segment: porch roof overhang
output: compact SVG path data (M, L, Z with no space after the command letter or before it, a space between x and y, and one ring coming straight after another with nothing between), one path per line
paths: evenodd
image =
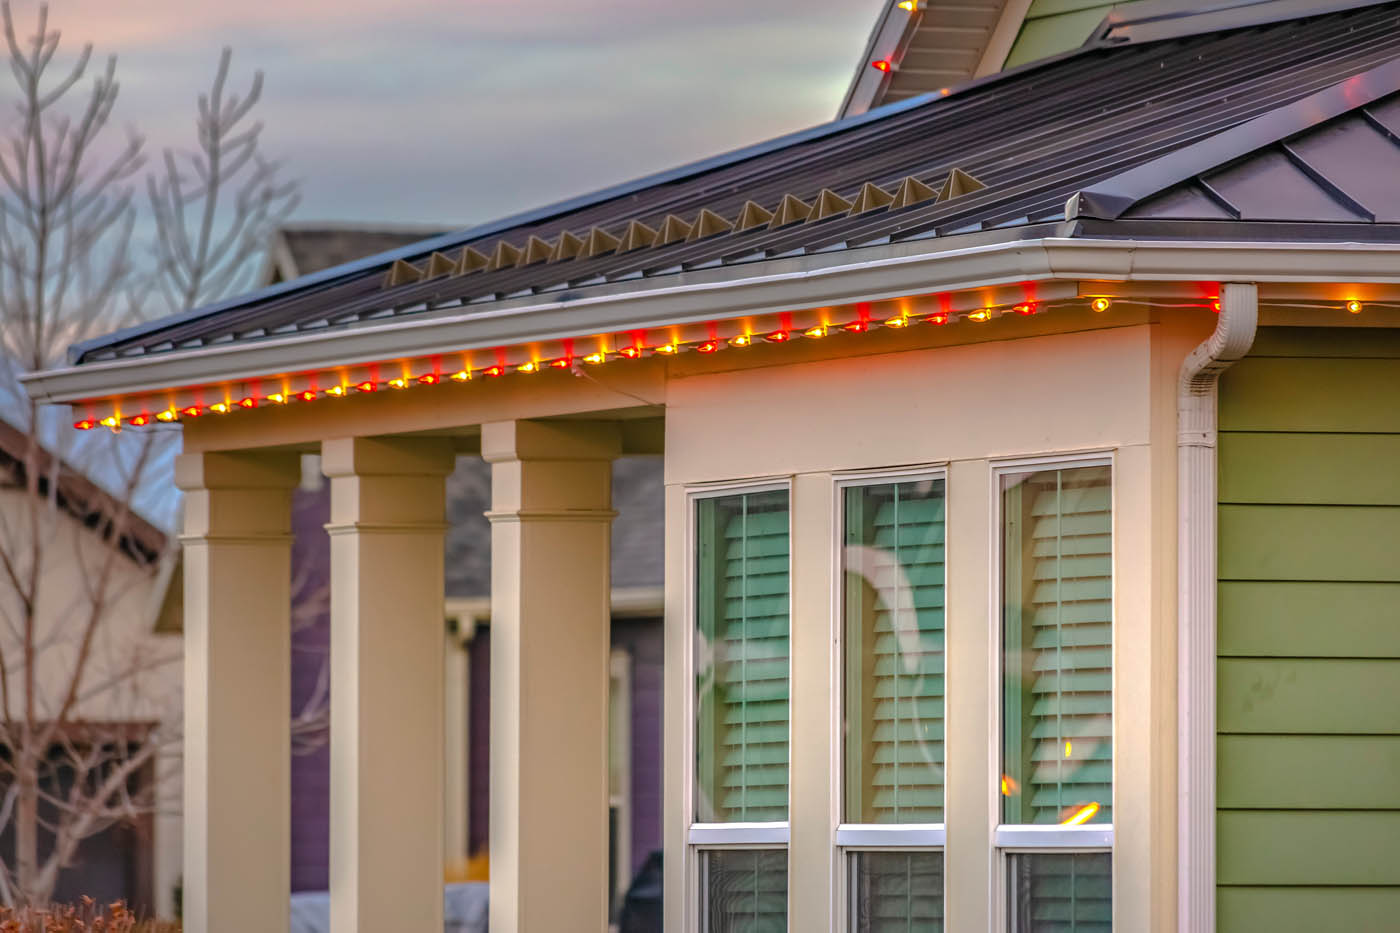
M387 360L431 358L447 347L480 349L792 313L794 308L811 309L937 293L960 297L954 306L962 310L995 304L1014 304L1032 293L1040 302L1114 292L1108 283L1251 281L1276 285L1263 295L1319 297L1314 283L1400 285L1400 243L1238 241L1084 238L1050 235L947 249L912 250L913 244L894 244L866 251L859 259L847 252L838 264L821 255L780 262L758 274L707 276L700 282L663 281L649 287L568 300L521 299L486 310L471 309L253 343L225 343L182 352L91 363L30 374L23 379L32 397L45 402L68 403L163 391L175 387L239 381L285 373L335 369ZM1324 296L1339 302L1351 294Z
M780 340L831 325L906 320L911 302L934 301L930 323L989 319L1000 310L1102 293L1106 282L1264 282L1281 289L1394 282L1400 211L1390 180L1400 158L1400 3L1391 2L1308 20L1159 42L1148 57L1133 49L1093 48L1063 60L974 83L941 99L870 114L487 226L427 241L237 300L80 344L71 366L24 378L33 397L50 402L120 402L102 423L147 425L154 416L173 421L220 396L211 411L331 395L538 369L606 358L711 349L766 333ZM1112 87L1088 106L1084 94Z

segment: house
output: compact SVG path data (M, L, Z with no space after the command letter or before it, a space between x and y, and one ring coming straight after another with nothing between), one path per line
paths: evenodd
M1110 14L1079 49L571 201L430 240L74 348L68 367L27 377L31 394L125 426L183 424L188 663L208 686L186 713L201 741L186 754L186 923L192 931L282 928L287 874L286 668L272 663L287 647L288 497L298 452L320 452L331 485L332 917L338 931L441 928L444 485L458 455L491 464L491 923L496 931L602 930L606 924L611 463L623 454L661 457L665 484L664 834L666 930L1154 930L1388 930L1400 899L1400 705L1394 469L1400 314L1400 3L1282 1Z
M4 561L5 585L0 590L0 654L6 665L0 726L9 737L4 759L12 765L30 706L25 674L32 671L35 729L53 725L70 689L76 696L49 748L47 765L35 773L41 785L37 853L41 865L73 846L53 881L54 898L69 903L86 894L104 902L122 899L144 913L168 909L181 866L178 739L182 654L176 629L180 600L170 589L170 541L161 526L166 516L146 483L131 496L113 492L130 457L110 443L57 445L59 424L52 417L41 417L31 431L0 419L0 561ZM91 798L94 773L121 765L132 766L136 813L127 815L106 801L88 806L68 796L76 779ZM0 776L7 792L0 855L11 871L16 867L19 823L9 791L16 783L8 766ZM25 424L27 415L6 381L0 388L5 415ZM127 744L124 751L89 754L121 737ZM86 636L88 643L81 678L78 674L78 644ZM77 828L77 812L92 820L92 828ZM32 609L23 606L25 592L34 593ZM26 623L33 623L33 636L24 635ZM29 482L36 475L37 501ZM160 460L158 448L147 459Z

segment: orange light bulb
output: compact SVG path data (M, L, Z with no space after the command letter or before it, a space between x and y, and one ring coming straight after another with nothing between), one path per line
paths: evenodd
M334 397L343 397L346 393L346 388L341 385L336 385L325 390L327 395Z
M1348 300L1345 304L1345 308L1349 313L1358 314L1363 310L1363 304L1358 300Z
M804 331L804 336L811 338L821 338L827 336L828 332L828 327L824 323L810 328Z
M669 343L655 348L655 352L659 354L672 355L676 353L678 349L677 345L674 343Z
M464 369L453 374L450 378L455 381L460 382L470 381L471 375L469 370Z
M388 386L395 389L405 389L408 385L408 380L402 376L398 378L392 379L387 382Z
M99 423L104 426L116 431L120 429L120 420L117 416L113 415L101 419Z
M160 412L156 414L157 419L163 422L173 422L177 420L178 416L178 412L172 408Z
M732 346L741 348L750 346L752 342L751 336L745 334L734 337L729 341Z
M537 364L533 362L527 362L517 367L517 372L528 374L537 372L539 368Z
M266 400L275 404L285 404L287 401L287 395L280 393L275 393L267 396Z
M1106 311L1111 307L1112 303L1111 299L1106 297L1099 297L1092 300L1090 307L1094 312L1101 313Z

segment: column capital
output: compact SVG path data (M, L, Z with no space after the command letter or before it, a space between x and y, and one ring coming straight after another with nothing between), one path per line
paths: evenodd
M294 489L301 479L300 458L296 453L280 451L250 451L199 452L178 454L175 461L175 485L185 492L215 489Z
M515 420L483 424L481 428L481 452L483 459L492 463L522 460L562 461L587 460L612 460L621 456L621 433L619 425L613 422Z
M442 476L452 473L455 457L450 441L444 438L384 437L347 437L330 439L322 442L322 472L329 477L368 476Z

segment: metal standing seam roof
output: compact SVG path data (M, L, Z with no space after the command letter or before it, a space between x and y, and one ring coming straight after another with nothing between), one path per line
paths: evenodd
M1070 56L972 84L946 97L904 103L665 175L496 225L433 240L225 305L161 322L75 347L75 363L134 357L353 325L358 322L490 303L501 298L556 292L582 297L593 286L725 265L1001 228L1013 236L1064 219L1066 200L1075 193L1400 58L1400 4L1393 2L1291 21L1119 47L1096 46ZM937 190L957 168L985 187L947 199L925 197L904 207L853 205L869 182L885 197L909 176ZM549 262L540 244L556 249L566 233L594 243L600 254ZM693 229L703 214L718 223L712 236L664 242L669 218ZM735 233L734 222L755 213L748 203L780 217ZM458 274L480 263L468 249L501 267ZM398 259L415 264L413 275L390 274ZM801 206L783 213L791 195Z

